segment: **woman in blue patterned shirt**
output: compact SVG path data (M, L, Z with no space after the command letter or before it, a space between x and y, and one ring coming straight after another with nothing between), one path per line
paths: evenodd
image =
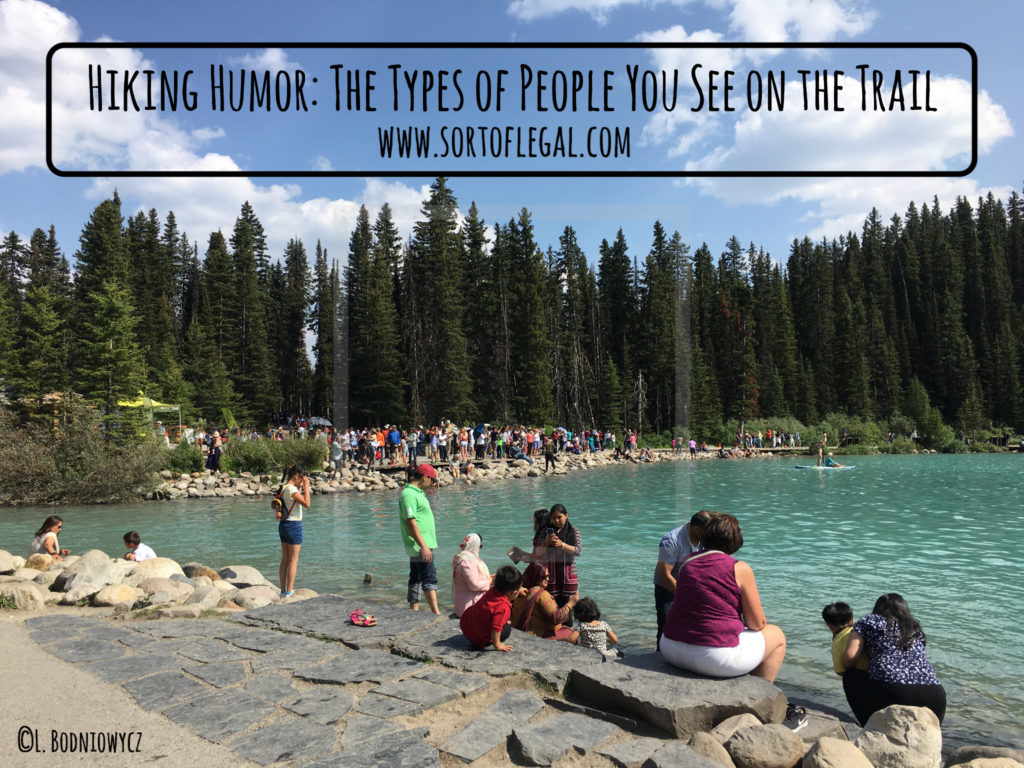
M904 598L897 593L888 593L878 598L871 614L859 620L854 626L841 662L848 670L843 678L847 699L859 723L863 726L873 713L893 704L926 707L932 710L941 722L946 710L946 693L927 657L924 631L912 615ZM867 671L850 669L861 652L869 656L869 667Z

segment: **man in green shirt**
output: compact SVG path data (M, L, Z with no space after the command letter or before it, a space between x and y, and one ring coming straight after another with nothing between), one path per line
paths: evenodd
M438 581L432 551L437 547L434 517L424 491L427 487L437 484L437 471L429 464L420 464L413 472L413 476L401 493L399 499L399 513L402 538L406 551L410 558L410 572L407 597L411 610L419 610L421 592L425 595L428 606L434 614L439 614L436 592Z

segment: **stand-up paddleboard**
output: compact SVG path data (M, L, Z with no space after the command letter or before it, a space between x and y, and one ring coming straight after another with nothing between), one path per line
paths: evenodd
M856 465L829 466L801 465L795 465L796 470L797 469L826 470L843 470L854 469Z

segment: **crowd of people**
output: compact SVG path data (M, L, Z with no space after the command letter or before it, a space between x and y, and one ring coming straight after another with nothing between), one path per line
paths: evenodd
M739 521L732 514L700 510L682 525L665 534L660 541L653 582L657 625L656 648L670 665L716 679L751 674L774 682L786 656L786 638L781 628L766 619L752 567L735 556L744 543ZM592 597L581 597L576 561L583 555L583 538L562 503L534 511L531 548L511 547L506 553L515 565L526 563L525 572L506 564L492 574L482 557L483 541L478 532L465 535L451 564L451 595L463 634L475 647L506 652L514 650L507 642L513 628L542 638L573 643L615 657L618 640ZM852 608L842 601L827 605L821 615L833 636L831 651L834 671L842 676L845 695L856 720L863 726L873 713L894 703L930 708L942 722L947 695L927 657L925 634L902 596L892 592L879 597L870 613L855 621ZM436 468L427 462L413 466L398 500L400 537L409 560L407 603L417 611L423 601L434 614L440 614L435 553L439 543L428 491L439 482ZM293 595L301 544L304 512L310 509L310 481L304 466L287 467L273 503L281 542L280 597ZM50 515L31 540L29 555L41 552L59 560L70 553L57 542L64 523L58 515ZM135 530L125 533L126 559L139 561L157 556ZM787 723L797 730L806 722L797 708L787 715ZM367 623L376 620L364 613L352 620Z
M669 664L704 676L720 678L749 674L775 681L787 653L784 630L766 619L751 565L734 557L744 543L738 519L730 514L701 510L683 525L667 533L660 542L654 582L658 650ZM515 564L527 563L524 573L507 564L491 574L481 555L483 542L476 532L465 536L452 563L452 594L463 634L475 647L505 652L515 650L507 642L513 628L544 638L575 643L615 657L616 634L602 618L595 599L581 596L576 561L582 554L583 535L570 521L565 505L555 504L549 509L537 509L533 516L534 537L530 550L514 546L506 553ZM862 726L873 712L895 703L932 708L941 722L945 713L945 692L927 658L924 633L900 595L894 593L880 596L871 613L854 623L852 611L844 602L828 606L822 614L834 636L832 651L835 671L840 674L851 710ZM436 594L438 582L431 555L437 543L432 511L424 491L437 481L433 466L421 465L400 500L400 522L410 564L408 604L417 611L421 593L434 613L440 613ZM799 731L807 722L802 710L794 706L787 714L787 725Z

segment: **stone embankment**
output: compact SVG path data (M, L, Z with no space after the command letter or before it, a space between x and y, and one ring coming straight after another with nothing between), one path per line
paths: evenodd
M559 454L555 467L545 474L543 457L531 464L527 459L483 460L475 464L471 474L454 478L445 464L436 464L440 485L463 483L476 484L562 474L607 466L619 466L630 463L643 464L683 460L691 460L689 454L652 450L650 462L637 458L617 459L608 451L579 455ZM164 469L160 474L162 483L145 498L152 500L223 497L267 497L275 493L281 477L243 472L236 476L206 471L180 475ZM404 482L405 473L402 467L384 467L383 471L347 468L335 473L328 471L310 473L312 494L329 494L347 492L367 492L399 489ZM697 453L700 460L713 457L713 453Z
M162 558L132 565L95 551L54 564L36 558L37 570L0 551L0 595L22 608L40 608L40 601L95 605L95 617L76 615L54 605L26 622L32 639L51 654L125 690L142 709L161 712L173 722L256 763L291 768L341 768L380 765L426 768L471 764L479 768L518 765L729 768L777 767L830 768L938 768L943 764L941 728L931 710L894 706L875 714L863 730L826 713L809 711L807 725L794 731L783 722L787 701L782 690L758 677L712 680L682 673L653 653L609 661L597 652L513 631L511 653L475 650L462 636L456 619L333 595L278 599L267 579L255 569L237 565L215 570ZM991 747L964 747L945 760L946 767L1023 768L1023 751ZM375 627L355 626L348 616L357 608L372 611L379 621Z
M91 550L80 556L72 556L56 561L48 554L36 554L25 559L0 550L0 600L16 609L37 610L54 603L65 606L88 605L111 608L117 615L136 612L164 617L197 617L203 614L228 614L280 601L278 589L256 569L246 566L228 566L216 570L197 563L179 564L172 559L159 557L138 563L112 558L100 550ZM317 596L315 591L300 588L287 601Z

